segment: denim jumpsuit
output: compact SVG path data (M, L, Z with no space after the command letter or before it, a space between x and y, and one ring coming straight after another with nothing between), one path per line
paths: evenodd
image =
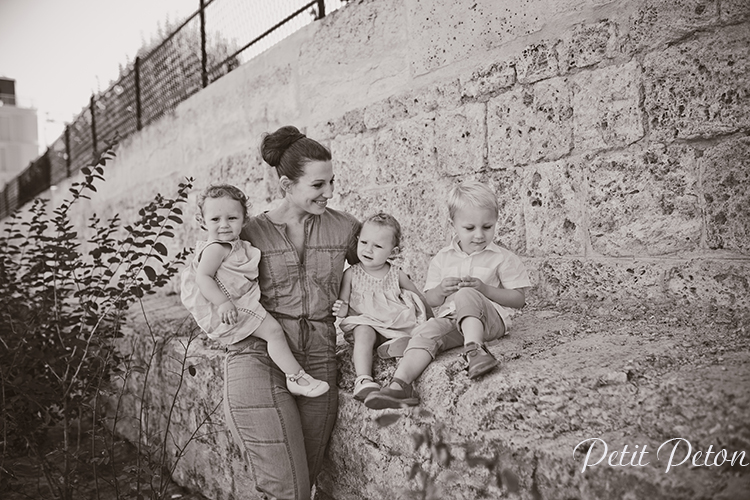
M338 405L335 318L331 312L332 306L338 296L345 260L356 262L356 239L360 223L350 214L328 209L323 214L310 216L305 222L303 260L286 235L286 225L273 223L264 213L249 219L240 237L251 242L262 254L259 270L259 281L262 305L282 326L293 354L306 372L318 379L327 381L332 389L318 398L295 397L287 391L284 373L269 359L265 341L251 336L229 346L225 364L224 404L227 423L236 441L246 453L256 487L266 498L308 500L316 477L320 471L325 450L335 422Z

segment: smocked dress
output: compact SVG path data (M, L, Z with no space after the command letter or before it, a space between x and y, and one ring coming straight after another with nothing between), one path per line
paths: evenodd
M388 339L410 336L413 328L426 320L426 312L424 304L417 294L408 290L402 290L399 285L400 268L391 263L388 273L381 279L375 277L369 274L358 264L352 265L351 292L349 303L349 315L341 321L340 328L346 334L352 332L357 325L368 325Z
M230 242L206 241L197 241L194 257L189 266L184 269L181 276L181 301L191 313L200 327L211 339L226 345L233 344L251 335L258 327L266 316L266 311L260 304L261 293L257 280L261 252L247 241L237 239ZM231 250L216 272L214 279L219 287L235 306L238 312L238 321L232 325L222 323L218 308L204 297L199 288L196 281L197 268L204 249L211 244L227 244L231 244Z

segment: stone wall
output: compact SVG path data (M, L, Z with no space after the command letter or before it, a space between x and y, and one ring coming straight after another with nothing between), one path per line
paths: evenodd
M582 304L608 313L641 304L743 310L750 306L750 58L750 4L744 0L507 0L450 1L446 0L358 0L298 32L181 104L175 112L123 142L97 198L80 214L118 212L126 222L154 193L172 191L183 176L196 177L196 191L212 181L229 181L246 189L257 212L270 207L278 196L274 175L262 162L257 148L262 133L293 123L331 148L338 185L332 205L363 217L379 209L391 212L403 225L403 267L421 284L430 258L451 236L443 199L450 186L463 179L479 179L496 189L501 205L498 241L523 257L535 283L530 305L542 309ZM404 474L405 460L393 462L389 450L400 450L413 431L409 426L365 433L374 425L367 414L345 403L324 489L335 498L365 498L363 483L349 482L333 473L357 462L370 474ZM205 438L182 462L176 475L214 499L253 498L242 461L221 430L217 439ZM220 352L195 343L195 365L202 367L187 390L220 398ZM480 442L518 454L509 441L493 441L484 433L488 423L459 412L447 420L468 422L469 429L448 428L450 436L482 436ZM433 411L458 401L460 387L450 386L445 394L456 396L452 402L429 392L422 406ZM172 249L191 246L198 227L190 222L179 230ZM427 383L456 376L450 361L425 374ZM168 319L185 316L175 304L152 310L171 329ZM533 470L521 474L529 498L543 498L531 492ZM196 418L187 398L179 417L186 423ZM342 399L349 397L350 373L343 369ZM463 408L468 412L488 400L472 396ZM471 498L470 486L452 498ZM569 489L586 498L578 482ZM367 463L384 465L385 469L367 469ZM559 460L555 454L537 460ZM153 387L169 387L166 379Z

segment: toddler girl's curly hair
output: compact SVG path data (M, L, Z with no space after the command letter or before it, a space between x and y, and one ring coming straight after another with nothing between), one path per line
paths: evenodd
M362 222L362 226L368 223L371 223L390 228L393 234L393 243L394 247L401 248L401 228L399 223L392 215L382 212L370 216Z
M243 221L248 219L248 209L249 201L246 195L238 188L232 185L226 184L218 184L209 186L201 192L197 200L198 211L196 214L196 219L202 228L206 229L204 224L203 213L204 206L206 198L219 198L226 197L238 201L242 205L243 215Z

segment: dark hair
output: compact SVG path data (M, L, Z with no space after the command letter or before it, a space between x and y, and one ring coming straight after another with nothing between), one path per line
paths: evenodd
M389 214L382 212L380 212L365 219L362 223L362 227L369 222L383 227L387 227L391 229L393 233L393 243L394 247L400 247L401 233L401 227L397 220Z
M196 214L196 219L204 230L204 226L203 211L206 198L213 198L211 199L226 197L237 201L242 205L243 215L243 220L247 220L248 216L248 208L249 202L247 196L238 188L229 184L219 184L215 185L211 185L204 189L198 197L197 201L198 211Z
M260 145L262 158L270 165L276 168L279 177L285 176L295 183L303 174L304 164L315 161L331 161L331 154L328 149L316 141L305 136L295 126L284 126L272 133L264 134Z

